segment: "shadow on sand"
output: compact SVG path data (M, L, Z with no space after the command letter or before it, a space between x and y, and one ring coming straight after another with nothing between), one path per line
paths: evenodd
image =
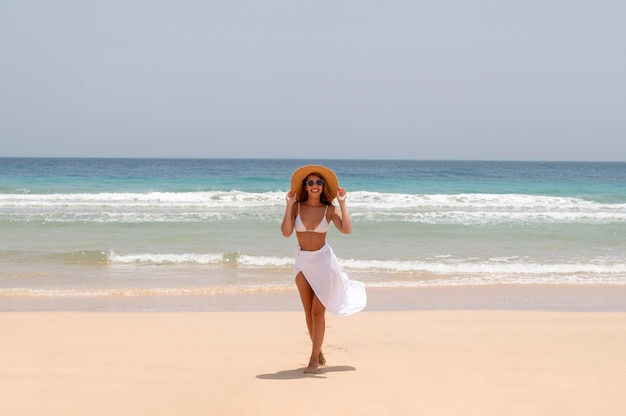
M320 368L320 373L304 373L305 367L291 370L285 370L269 374L262 374L255 376L259 379L272 380L285 380L309 378L326 378L325 374L332 372L356 371L355 367L349 366L329 366Z

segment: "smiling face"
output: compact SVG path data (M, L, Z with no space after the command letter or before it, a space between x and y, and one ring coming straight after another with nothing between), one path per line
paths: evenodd
M317 199L324 204L328 205L332 204L332 198L330 197L328 187L323 177L317 173L311 173L303 180L299 202L306 202L310 197Z
M323 192L324 188L324 183L323 179L319 176L315 174L310 174L305 180L305 188L308 193L313 196L320 197Z

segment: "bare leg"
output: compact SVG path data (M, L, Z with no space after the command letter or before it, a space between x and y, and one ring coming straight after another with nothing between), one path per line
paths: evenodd
M322 347L325 330L325 308L316 296L301 272L296 277L296 284L298 288L305 313L307 327L312 343L312 352L309 364L305 372L318 372L318 366L327 364L322 351Z
M312 328L312 351L309 363L305 372L310 373L318 372L318 368L320 364L320 357L323 358L322 351L322 346L325 333L325 308L317 296L314 295L312 311L312 319L313 323Z

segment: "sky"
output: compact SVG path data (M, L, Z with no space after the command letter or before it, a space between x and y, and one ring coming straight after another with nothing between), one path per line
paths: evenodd
M262 1L162 0L37 0L23 1L1 0L0 5L0 157L158 157L340 159L553 160L626 161L626 3L622 0L476 0L404 1L336 0L332 1L266 0Z

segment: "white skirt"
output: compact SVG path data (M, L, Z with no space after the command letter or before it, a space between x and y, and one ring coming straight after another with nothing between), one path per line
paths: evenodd
M366 305L366 294L364 284L350 279L343 271L331 247L327 243L318 251L303 251L298 248L295 260L294 276L301 272L304 276L323 305L333 314L343 316L351 315L363 309Z

